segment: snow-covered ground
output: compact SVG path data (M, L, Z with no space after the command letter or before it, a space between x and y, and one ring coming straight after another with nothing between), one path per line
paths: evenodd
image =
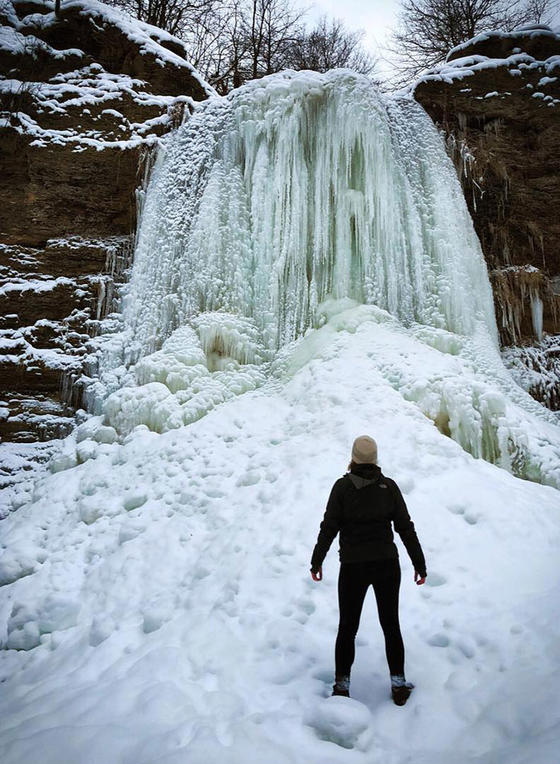
M315 762L552 762L560 744L560 711L557 701L560 659L559 592L560 493L556 489L522 480L465 452L391 385L382 371L383 363L406 340L406 362L422 377L421 342L386 323L355 320L356 308L289 347L277 375L260 388L222 404L191 425L159 435L140 425L123 443L97 443L95 458L39 480L32 501L2 522L2 582L1 609L2 663L0 758L7 764L38 762L190 762ZM381 468L401 485L427 557L429 577L424 588L414 586L412 567L399 541L403 571L401 618L407 652L407 674L417 687L404 709L392 705L381 635L370 594L362 618L350 700L329 697L337 620L335 547L326 560L324 581L318 585L309 577L309 559L330 486L345 470L353 437L368 432L378 440ZM430 364L437 353L441 372L455 373L456 356L423 345Z

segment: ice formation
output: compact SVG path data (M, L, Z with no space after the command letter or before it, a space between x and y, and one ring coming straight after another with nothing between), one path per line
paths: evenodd
M518 344L523 333L522 326L526 312L530 313L533 333L539 342L543 339L543 324L544 300L550 299L547 290L543 272L531 264L523 266L509 266L497 269L492 272L494 287L494 298L500 310L502 327L505 331L507 337L512 344ZM555 313L555 303L549 304L551 312Z
M383 98L368 79L342 70L324 75L286 72L234 91L227 99L209 99L177 133L158 162L146 199L125 313L142 353L154 351L173 330L204 311L226 311L252 319L261 332L264 347L275 350L314 325L317 306L328 297L347 297L384 308L407 324L416 321L470 335L477 321L485 324L492 335L495 331L492 299L483 258L459 187L437 131L421 107L411 99Z
M290 374L300 357L311 357L323 340L313 332L354 331L366 324L374 348L382 325L391 327L395 343L414 355L430 357L431 368L419 374L420 362L411 369L405 350L388 359L389 342L382 346L376 363L387 380L447 434L475 456L495 462L520 475L556 484L560 479L549 448L530 436L527 410L542 418L542 428L551 428L539 406L514 384L499 357L492 293L484 260L458 181L440 135L422 108L410 98L384 98L368 79L344 70L325 74L286 72L252 83L223 98L213 98L201 105L160 151L145 195L133 269L123 300L124 352L115 352L116 342L109 337L95 412L105 414L106 423L125 436L141 424L159 433L192 423L228 399Z
M539 342L529 346L506 347L503 352L504 361L519 385L525 389L535 398L542 401L552 410L560 411L560 343L558 335L548 335Z

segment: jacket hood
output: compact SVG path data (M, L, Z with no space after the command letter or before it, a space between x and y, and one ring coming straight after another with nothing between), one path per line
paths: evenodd
M346 474L347 476L356 488L360 489L374 483L378 482L382 476L381 470L378 465L370 464L362 464L353 466L352 471Z

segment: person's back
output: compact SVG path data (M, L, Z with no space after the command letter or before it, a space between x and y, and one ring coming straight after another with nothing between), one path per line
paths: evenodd
M401 492L394 481L384 476L377 464L377 446L374 440L365 435L354 440L349 474L337 480L332 489L311 561L311 575L316 582L322 580L322 563L336 535L340 534L340 571L338 584L340 619L335 652L335 683L332 694L349 696L350 671L354 658L354 644L366 591L371 584L374 588L380 621L385 636L386 652L390 672L393 699L401 706L406 700L413 686L406 681L404 674L404 650L398 617L398 595L400 583L400 570L397 548L394 543L392 525L401 537L415 568L415 580L422 585L427 575L423 553Z

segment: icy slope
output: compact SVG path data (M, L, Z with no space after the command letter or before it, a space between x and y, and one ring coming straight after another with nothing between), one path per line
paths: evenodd
M455 376L457 357L434 349L389 323L357 320L355 308L287 349L282 372L258 389L224 403L193 424L158 435L140 426L121 444L99 444L94 459L43 479L36 487L34 501L2 522L4 553L0 570L4 582L1 611L2 642L10 648L1 653L0 758L7 764L30 762L186 762L338 764L342 762L551 762L560 744L558 550L560 539L560 493L553 488L524 481L463 451L387 381L384 370L402 352L413 378L421 379L437 355L441 377ZM411 566L402 547L402 622L407 654L407 674L418 686L405 709L390 703L384 653L371 595L364 609L350 701L328 698L336 627L336 549L330 551L322 584L313 584L308 573L309 558L330 486L345 470L352 438L366 431L378 439L381 467L401 484L426 553L429 575L426 587L414 587Z

